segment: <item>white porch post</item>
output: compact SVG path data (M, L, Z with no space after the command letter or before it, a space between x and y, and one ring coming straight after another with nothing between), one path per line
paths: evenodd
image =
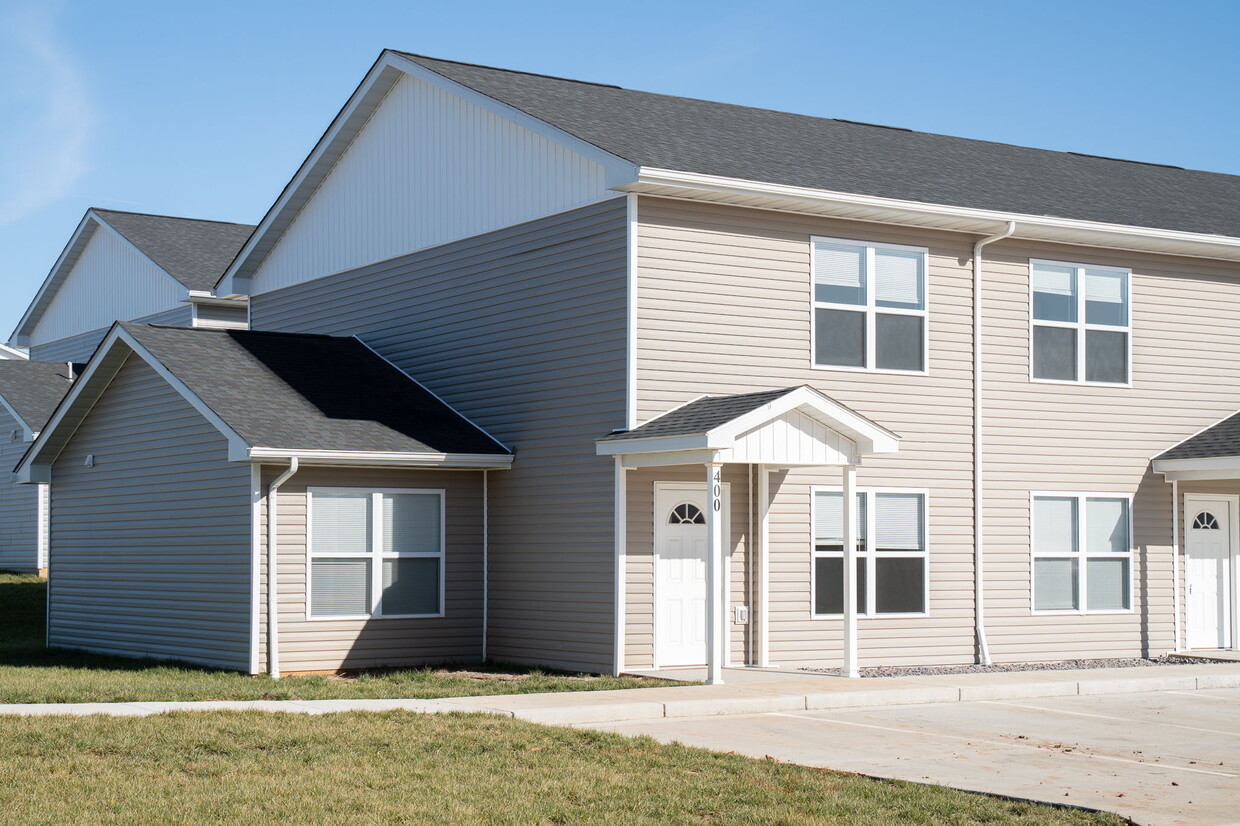
M723 532L722 515L722 463L711 462L706 464L707 476L707 587L706 604L707 684L721 684L725 627L722 613L724 609L722 568L723 564L722 536Z
M857 636L858 625L857 604L857 541L858 535L856 497L856 465L850 463L843 468L842 490L843 520L843 647L844 675L849 678L859 678Z
M757 664L761 667L770 667L769 590L770 552L769 548L770 526L770 476L767 464L758 464L758 478L759 538L758 549L759 553L758 568L758 610L753 614L759 623L757 631Z

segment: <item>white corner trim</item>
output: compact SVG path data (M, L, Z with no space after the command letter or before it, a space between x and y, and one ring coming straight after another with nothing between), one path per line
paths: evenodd
M1020 223L1021 233L1015 237L1078 245L1105 247L1235 261L1240 259L1240 238L1217 235L929 203L647 167L641 167L634 183L618 187L622 191L744 205L756 207L829 214L836 208L848 211L847 218L987 234L1001 230L1010 220Z
M263 517L263 490L261 482L262 466L254 463L250 469L250 509L251 517L250 558L250 632L249 636L250 656L250 675L263 674L263 662L260 654L261 640L262 582L261 565L262 561L263 541L262 523Z

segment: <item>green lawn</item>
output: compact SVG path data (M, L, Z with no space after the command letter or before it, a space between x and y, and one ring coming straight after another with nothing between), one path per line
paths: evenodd
M200 711L145 718L85 717L3 718L0 746L0 811L6 824L219 824L248 823L469 824L816 824L880 826L887 824L1121 824L1121 818L1003 800L936 787L884 781L612 735L485 716L347 713L320 716Z
M286 677L278 681L182 664L104 656L44 648L46 583L33 575L0 573L0 703L37 703L220 700L374 698L420 698L632 688L671 684L638 678L564 674L546 671L503 667L388 671L341 676Z

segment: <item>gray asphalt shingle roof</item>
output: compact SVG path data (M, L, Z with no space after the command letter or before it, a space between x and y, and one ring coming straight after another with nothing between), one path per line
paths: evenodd
M642 166L930 203L1183 231L1240 237L1240 176L1229 175L1003 144L623 89L618 87L466 64L401 53L426 68L538 118L612 154Z
M672 410L630 431L615 433L603 437L598 441L611 441L659 437L704 434L741 416L799 389L799 386L784 389L728 396L709 396L700 398Z
M9 360L0 360L0 396L30 429L37 431L42 429L71 386L71 367L65 363Z
M252 225L97 209L94 212L189 290L210 291L254 230Z
M1156 460L1189 459L1240 456L1240 412L1227 418L1198 434L1173 447L1156 457Z
M355 338L245 331L219 331L122 323L122 327L251 446L297 450L332 450L506 455L510 452L431 393Z

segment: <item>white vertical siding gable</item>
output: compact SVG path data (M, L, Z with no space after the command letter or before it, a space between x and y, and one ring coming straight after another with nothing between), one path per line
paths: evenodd
M126 320L154 314L177 307L186 294L185 288L110 228L100 225L94 231L78 259L58 289L29 336L31 347L109 326L116 320Z
M547 215L616 195L607 190L604 164L441 87L409 75L402 75L251 277L249 293L258 294Z
M721 452L720 461L737 462L749 462L835 465L846 464L856 452L856 446L852 441L802 411L794 409L739 436L733 447Z

